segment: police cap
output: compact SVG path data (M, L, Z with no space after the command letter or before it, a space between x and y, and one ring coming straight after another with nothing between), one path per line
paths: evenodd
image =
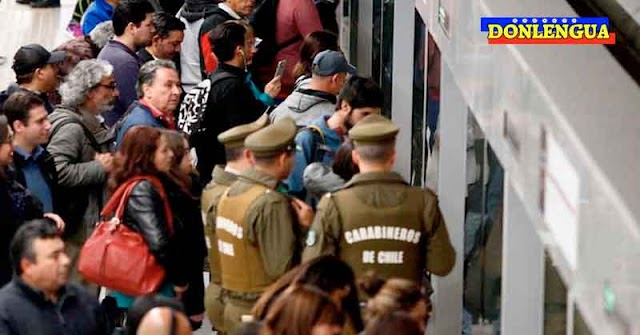
M251 134L246 138L244 143L245 147L253 152L256 157L266 157L278 154L285 151L293 150L294 146L294 140L297 130L295 123L291 118L286 117L281 119L280 119L266 127Z
M251 123L239 125L219 134L217 138L219 142L223 144L227 148L239 148L244 146L244 142L247 137L251 134L263 128L267 125L268 121L268 116L265 114L255 121Z
M349 137L353 140L356 145L369 144L374 144L384 142L395 139L396 136L400 129L388 119L382 115L374 114L366 117L359 121L349 132Z

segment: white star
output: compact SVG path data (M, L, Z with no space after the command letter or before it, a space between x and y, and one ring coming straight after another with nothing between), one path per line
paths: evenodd
M523 24L524 23L527 23L528 20L525 18L526 19L522 19Z
M557 19L555 17L553 20L552 18L552 23L557 23Z
M518 21L517 18L513 18L512 22L515 23L519 22Z
M562 19L562 23L567 23L567 19L565 18L566 19Z
M548 20L545 18L543 19L542 20L543 23L547 23Z
M577 23L577 19L575 18L573 18L572 21L572 23Z
M535 19L532 19L533 24L534 23L537 23L537 19L533 18Z

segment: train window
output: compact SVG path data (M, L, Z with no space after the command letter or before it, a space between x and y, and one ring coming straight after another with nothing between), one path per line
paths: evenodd
M380 85L384 95L384 107L383 114L389 117L391 116L392 81L393 43L394 0L373 0L373 6L372 59L372 76Z

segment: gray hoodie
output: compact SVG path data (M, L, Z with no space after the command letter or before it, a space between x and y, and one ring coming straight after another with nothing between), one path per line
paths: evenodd
M291 117L299 127L305 127L310 124L313 120L320 118L322 116L331 116L335 111L336 97L330 93L307 89L300 89L289 95L270 115L270 121L274 122L279 119L285 117Z
M332 171L331 167L321 163L312 163L305 168L303 176L303 180L305 188L309 194L318 199L328 192L334 192L339 190L347 183L343 179Z

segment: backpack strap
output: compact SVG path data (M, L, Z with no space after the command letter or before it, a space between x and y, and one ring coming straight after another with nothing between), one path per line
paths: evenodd
M95 138L93 134L81 121L76 119L72 117L64 118L58 123L50 129L49 142L59 130L66 125L71 124L79 124L83 130L85 135L89 141L92 148L97 152L101 153L102 151L100 145Z
M322 130L319 126L315 125L309 125L305 128L312 132L314 132L318 134L321 137L323 144L326 144L326 139L324 134Z

